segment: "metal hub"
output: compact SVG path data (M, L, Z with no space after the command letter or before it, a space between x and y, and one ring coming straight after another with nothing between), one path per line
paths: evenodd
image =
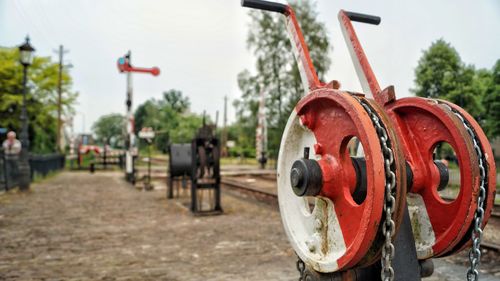
M290 180L292 188L294 192L297 196L315 196L320 193L323 181L322 176L321 168L316 160L305 159L301 159L295 161L292 166L290 174Z

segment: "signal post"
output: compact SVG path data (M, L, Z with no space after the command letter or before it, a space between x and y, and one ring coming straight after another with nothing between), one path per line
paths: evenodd
M135 174L134 159L137 155L137 152L134 146L135 141L134 126L134 117L132 109L132 99L133 95L132 80L132 73L148 73L154 76L158 76L161 70L157 67L148 68L134 67L131 64L131 53L130 51L124 56L119 58L117 63L120 73L127 73L127 84L126 107L126 136L125 143L126 153L125 162L126 180L130 182L135 183Z

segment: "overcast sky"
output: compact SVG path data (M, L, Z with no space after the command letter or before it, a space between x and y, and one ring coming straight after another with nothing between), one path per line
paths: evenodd
M57 59L53 52L61 43L71 51L65 57L74 67L70 70L74 80L74 90L79 91L75 131L82 131L84 115L87 131L99 116L115 112L125 113L125 75L117 73L116 60L128 50L132 51L132 65L145 67L158 66L162 70L159 77L142 74L134 74L134 107L152 97L160 98L163 91L173 88L180 90L191 98L193 112L206 111L214 117L216 110L223 111L223 98L226 94L231 101L240 97L236 79L237 74L245 68L254 71L254 59L245 44L249 19L246 8L240 8L240 0L184 0L180 1L140 0L0 0L0 46L15 46L22 42L26 34L30 36L39 56L52 56ZM466 0L444 1L400 1L394 0L370 1L318 0L319 20L325 23L334 49L331 53L332 65L326 80L338 79L345 89L361 91L354 69L340 31L337 16L339 9L372 14L383 17L380 26L355 25L359 37L382 87L393 84L399 97L409 95L409 90L413 85L413 72L423 49L428 48L432 41L443 38L456 48L465 62L480 68L490 68L500 56L500 0L470 1ZM230 105L229 118L234 121L234 110Z

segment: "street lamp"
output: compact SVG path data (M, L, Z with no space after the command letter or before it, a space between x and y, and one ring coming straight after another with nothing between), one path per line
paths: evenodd
M20 136L20 140L22 145L22 149L20 154L19 163L19 186L20 190L24 191L29 189L31 180L31 174L29 162L29 143L28 120L26 105L27 85L27 75L28 67L32 64L33 58L33 54L35 50L30 44L30 40L28 36L27 36L24 43L19 46L20 62L23 66L23 98L22 109L20 119L22 126Z

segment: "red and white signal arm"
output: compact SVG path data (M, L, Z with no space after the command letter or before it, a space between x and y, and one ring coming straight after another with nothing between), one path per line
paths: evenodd
M150 127L144 127L146 128L142 128L138 135L139 135L139 138L146 139L153 139L155 137L155 133L153 129Z

